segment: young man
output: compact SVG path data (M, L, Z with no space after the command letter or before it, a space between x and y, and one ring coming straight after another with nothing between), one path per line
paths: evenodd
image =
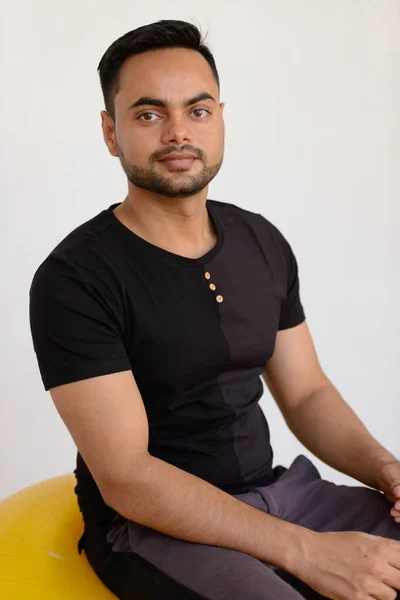
M207 199L208 185L222 166L224 143L223 103L219 100L219 80L214 60L195 26L181 21L162 21L128 32L109 47L98 65L106 110L101 113L104 139L111 155L119 158L128 181L128 195L71 232L49 255L35 273L30 292L31 331L43 382L77 446L76 491L86 530L79 543L97 574L119 598L282 600L325 597L337 599L394 599L400 586L399 511L393 505L400 496L400 462L373 439L320 368L300 299L297 263L289 242L267 218L234 205ZM326 463L360 481L364 486L339 486L323 480L313 463L301 454L289 468L274 466L268 426L259 404L263 375L291 430L306 447Z

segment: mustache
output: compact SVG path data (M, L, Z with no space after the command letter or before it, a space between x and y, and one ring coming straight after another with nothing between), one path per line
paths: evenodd
M181 147L174 146L158 151L154 152L151 157L151 161L155 162L161 159L165 156L171 153L189 152L195 155L198 159L204 160L205 156L204 151L187 144Z

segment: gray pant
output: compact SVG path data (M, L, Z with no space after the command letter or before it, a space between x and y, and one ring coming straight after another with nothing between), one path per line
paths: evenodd
M92 566L106 585L122 600L179 600L190 599L219 600L279 600L322 599L320 595L290 574L274 568L270 568L255 557L231 549L188 542L174 538L126 519L118 515L104 533L103 540L84 548ZM392 506L381 493L363 486L351 486L339 485L323 480L314 464L303 455L299 455L288 469L277 467L283 471L275 483L234 496L256 508L272 515L317 531L359 531L400 540L400 525L395 523L389 512Z

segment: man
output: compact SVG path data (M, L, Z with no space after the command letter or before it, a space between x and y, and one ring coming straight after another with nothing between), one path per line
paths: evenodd
M79 543L99 577L120 598L293 600L302 598L393 599L400 588L400 511L393 505L400 496L400 463L369 434L320 367L300 299L297 263L289 242L267 218L231 204L207 199L208 185L222 166L224 142L223 104L219 99L219 79L214 60L195 26L181 21L161 21L130 32L111 44L98 65L106 110L101 113L104 139L111 155L119 158L128 181L128 195L71 232L49 255L35 273L30 292L30 316L33 341L43 381L78 448L76 491L86 530ZM289 468L274 466L268 425L258 403L263 391L262 374L292 431L307 448L326 463L362 482L361 486L338 486L323 480L312 462L300 454Z

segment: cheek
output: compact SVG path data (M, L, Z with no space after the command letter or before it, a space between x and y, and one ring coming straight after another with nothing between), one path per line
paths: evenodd
M212 131L209 136L205 136L203 146L204 150L208 156L210 162L215 162L220 159L224 144L224 131L223 127L221 127Z
M130 162L140 165L144 165L148 164L151 153L154 152L155 146L152 142L148 134L144 135L142 131L125 130L122 142L122 148L126 157L128 158Z

